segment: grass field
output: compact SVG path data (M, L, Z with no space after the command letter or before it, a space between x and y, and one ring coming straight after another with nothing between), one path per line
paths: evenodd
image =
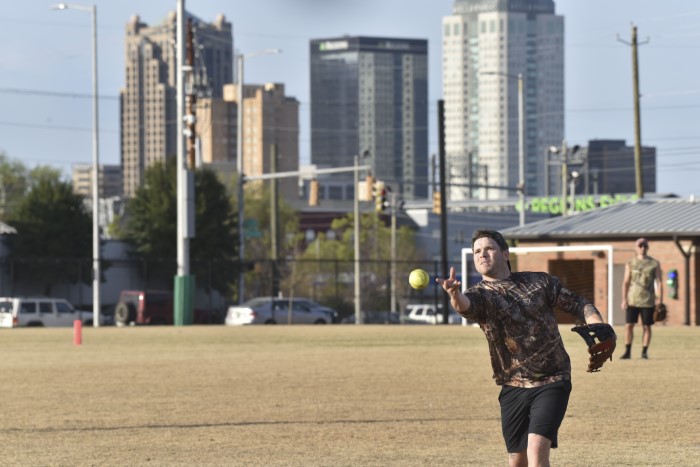
M476 466L507 465L507 458L501 434L497 397L499 389L492 380L486 342L479 328L452 326L270 326L255 327L190 327L85 328L82 347L72 345L72 329L1 329L0 423L1 465L291 465L315 466L398 465ZM581 466L700 465L700 328L662 327L655 328L649 360L640 360L639 329L631 361L619 361L620 350L600 374L585 373L587 355L583 341L563 326L562 333L573 363L573 394L559 437L560 448L552 451L552 465Z

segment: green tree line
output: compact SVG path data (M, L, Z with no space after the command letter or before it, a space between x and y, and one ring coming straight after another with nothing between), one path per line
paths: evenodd
M271 263L271 199L269 182L250 183L245 186L245 217L254 220L261 235L246 239L246 261L241 265L238 260L239 239L235 177L225 180L207 168L195 170L195 237L190 240L190 257L194 276L207 274L199 266L215 261L219 267L211 285L233 301L237 301L238 273L244 272L248 298L269 294L266 286L276 275L279 279L278 288L285 295L312 296L337 308L350 307L353 300L352 287L339 287L327 265L331 262L340 262L346 267L353 262L353 215L348 215L334 220L328 234L322 233L309 243L299 228L299 213L282 198L278 202L279 235L277 264ZM16 228L18 234L10 236L10 257L18 261L29 260L21 277L41 278L46 285L46 293L50 295L50 283L62 280L78 281L78 271L55 271L42 265L40 259L83 258L88 266L91 255L92 226L91 214L80 196L73 193L71 182L63 180L59 171L45 166L29 169L21 163L0 153L0 220ZM110 237L123 240L132 245L135 257L161 263L160 270L150 272L168 277L174 275L177 250L176 158L169 158L165 164L156 164L146 170L143 184L134 197L126 202L124 213L108 229ZM373 212L361 216L361 239L363 304L388 310L387 296L386 265L391 258L391 230L379 216ZM414 234L407 226L397 230L397 247L402 261L418 259ZM396 280L399 293L406 292L406 280ZM407 276L406 267L399 266L397 277Z

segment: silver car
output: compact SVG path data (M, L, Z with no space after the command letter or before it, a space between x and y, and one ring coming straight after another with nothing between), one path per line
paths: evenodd
M293 300L298 303L300 303L312 309L313 310L317 310L327 314L329 316L330 322L334 323L338 323L340 321L339 317L339 313L335 310L329 307L320 304L308 298L300 297L294 297Z
M225 321L225 325L270 324L330 324L334 319L325 309L313 308L300 300L287 298L259 297L250 300L241 305L229 307L227 313Z

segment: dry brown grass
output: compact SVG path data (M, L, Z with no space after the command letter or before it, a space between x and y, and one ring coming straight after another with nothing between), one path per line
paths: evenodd
M30 329L0 330L2 354L0 385L1 465L393 465L506 465L506 452L501 438L496 386L492 380L485 341L479 329L468 327L401 326L211 327L106 328L84 330L83 346L73 346L71 329ZM648 362L639 359L638 334L632 361L610 361L600 374L585 373L586 351L582 340L565 327L561 330L574 364L574 388L567 416L560 432L560 448L552 452L552 464L569 466L618 465L700 465L700 437L696 423L700 415L700 328L662 327L656 328Z

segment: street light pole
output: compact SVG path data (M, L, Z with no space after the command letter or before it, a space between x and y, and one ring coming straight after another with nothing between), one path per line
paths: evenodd
M238 297L239 303L243 303L245 294L245 278L243 272L243 265L245 256L244 213L244 186L245 180L243 160L243 130L244 108L244 64L245 60L256 56L282 53L280 49L265 49L247 54L237 54L237 60L238 80L237 93L237 159L236 163L238 178L237 185L238 207L239 263Z
M544 179L545 197L549 197L551 193L550 187L551 183L550 166L555 164L551 159L551 154L559 154L560 148L554 145L552 145L547 148L545 152L544 169Z
M99 127L98 94L97 35L97 16L96 5L87 6L78 4L60 3L51 7L55 10L63 10L72 9L91 13L92 21L92 56L93 68L92 72L93 86L93 147L92 170L92 219L93 259L92 283L93 295L93 327L100 327L100 310L101 306L100 291L100 249L99 226Z
M520 72L517 76L518 82L518 108L519 130L519 177L518 192L520 200L519 225L522 226L525 224L525 168L524 145L524 101L523 76Z
M358 184L359 186L359 170L361 170L359 163L360 157L366 157L370 154L367 150L360 155L354 155L354 162L354 218L353 222L354 232L354 289L355 315L355 321L356 325L362 324L361 307L360 263L360 221Z
M360 298L361 300L360 271L360 241L359 243L360 230L359 226L360 222L358 189L359 181L359 175L358 171L359 161L359 155L355 155L354 160L354 165L355 169L353 174L354 176L354 218L353 222L354 232L354 292L355 314L355 321L356 325L362 324L361 309Z
M518 126L519 124L518 147L519 179L517 187L518 192L520 209L519 214L519 225L522 226L525 224L525 167L524 144L524 100L523 77L522 73L515 75L493 71L483 71L481 75L495 75L517 79L518 85Z
M564 217L568 216L567 189L568 167L568 148L566 142L567 141L563 141L561 151L561 210Z
M571 203L571 212L574 213L576 208L575 207L575 189L577 180L580 175L580 173L579 172L575 170L571 172L571 179L569 183L569 187Z
M398 313L396 295L396 278L397 270L396 272L397 239L397 205L396 194L392 192L390 193L391 205L391 270L390 277L391 275L390 290L391 295L390 298L390 309L391 313Z
M245 250L244 223L244 184L245 182L243 174L243 108L244 56L240 53L237 58L238 62L237 111L237 173L238 219L239 251L239 269L238 292L238 299L239 303L243 303L245 283L244 270L243 266Z

